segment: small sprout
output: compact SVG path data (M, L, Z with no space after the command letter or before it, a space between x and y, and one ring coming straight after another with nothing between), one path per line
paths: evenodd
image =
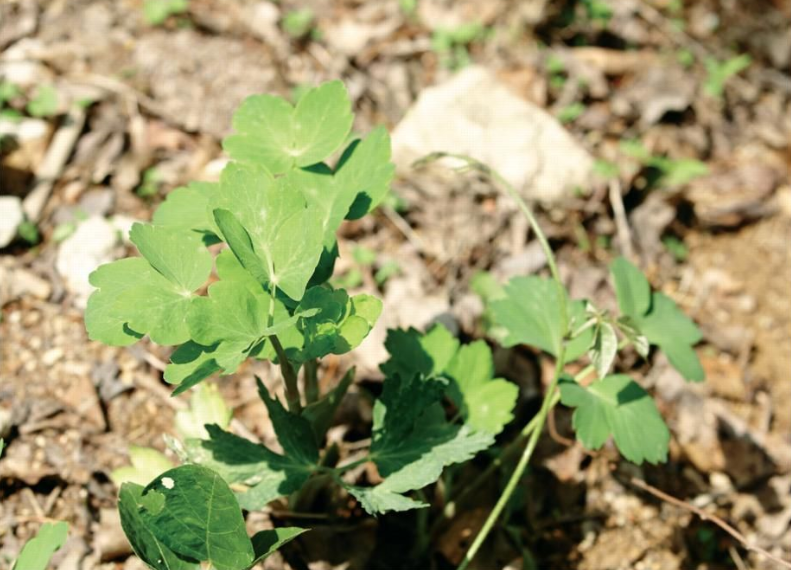
M310 37L310 39L318 39L318 30L315 29L315 14L309 7L303 9L290 11L283 16L282 24L283 30L292 38L296 40L301 40Z
M572 122L581 116L585 112L586 108L584 104L579 101L567 106L560 110L557 116L558 120L563 124Z
M725 85L730 78L748 68L752 62L751 57L747 54L743 54L721 62L713 58L708 58L703 62L706 69L707 75L704 85L704 91L709 95L720 100L723 95Z
M164 23L170 16L182 14L186 13L189 7L188 0L145 0L143 7L143 16L147 24L154 26L158 26Z
M58 110L58 93L54 86L50 85L41 85L36 91L35 96L27 103L27 111L31 116L44 118L54 116Z

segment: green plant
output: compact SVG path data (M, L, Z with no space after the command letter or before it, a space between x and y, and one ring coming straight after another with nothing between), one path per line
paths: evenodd
M157 195L159 191L162 181L161 173L154 167L150 167L144 171L140 185L135 189L135 193L142 198L151 198Z
M432 49L438 56L443 67L455 70L465 67L470 64L469 46L474 42L484 40L490 33L488 29L479 22L469 22L452 28L442 27L433 30L431 41Z
M14 565L11 570L47 570L50 560L57 550L61 548L65 542L68 534L68 526L64 521L55 523L46 523L41 526L36 536L27 542L22 549Z
M639 140L625 140L620 143L621 150L627 155L633 158L653 172L650 182L654 185L672 187L686 184L694 179L708 174L709 170L705 163L694 159L674 159L667 157L652 155L642 144Z
M705 58L704 65L707 74L704 84L704 91L709 95L718 99L722 98L725 85L730 78L736 75L749 67L752 61L748 54L743 54L723 61L719 61L713 58Z
M551 277L515 277L501 289L494 283L478 280L477 286L484 291L491 317L505 346L530 345L555 358L555 371L538 413L522 430L511 449L527 440L526 445L499 499L467 552L459 570L467 568L511 499L533 453L550 410L560 402L574 409L572 420L577 439L588 449L600 449L610 437L622 455L630 461L655 463L666 460L670 435L652 398L638 383L625 374L610 374L619 351L631 345L644 358L653 344L665 353L672 365L689 381L703 381L704 373L693 347L701 338L700 332L667 295L653 291L641 271L623 258L615 259L611 268L620 316L601 310L588 301L570 299L560 277L553 252L532 211L512 186L495 171L470 157L438 153L426 157L422 163L451 155L465 163L464 168L478 171L489 176L515 200L528 221L547 257ZM586 356L590 364L574 378L565 373L566 365ZM453 516L458 497L447 503L444 516ZM468 494L479 486L476 480L461 494ZM504 463L502 459L492 464L495 469ZM480 478L488 476L492 470L487 470ZM593 372L594 381L586 381Z
M560 110L557 115L557 119L562 123L569 123L574 121L578 118L585 112L586 108L584 104L580 102L575 102L561 109Z
M319 32L315 27L315 14L309 7L303 9L290 11L285 14L282 20L282 26L284 31L295 40L299 40L307 38L315 39L319 39Z
M29 115L35 117L50 117L56 114L58 109L58 93L54 86L50 85L42 85L37 88L35 95L28 103L26 108Z
M121 484L120 507L124 529L138 556L153 568L195 568L196 563L210 561L217 570L247 568L264 553L259 544L277 545L298 535L301 529L281 529L251 541L244 532L241 509L255 510L278 498L291 495L296 505L304 485L338 484L372 514L427 506L415 492L437 480L445 466L465 461L492 444L516 404L516 386L494 377L491 352L483 341L463 346L441 326L426 332L390 330L385 344L392 356L382 367L386 377L381 397L375 401L371 448L364 458L339 465L336 452L321 449L335 412L355 376L352 368L330 392L319 392L320 360L327 355L348 353L364 340L380 315L382 302L366 293L353 296L328 284L338 252L336 233L344 219L357 219L374 210L386 196L394 172L387 130L377 127L364 138L347 142L353 119L349 97L337 80L307 91L294 106L278 96L256 95L245 100L232 118L235 132L222 143L231 160L218 183L193 183L170 193L154 214L152 224L134 224L129 237L142 255L100 266L89 279L97 289L89 299L85 320L90 338L122 347L146 337L159 344L177 346L163 375L181 394L214 374L232 374L248 359L266 359L280 365L287 407L259 381L258 388L278 438L282 454L227 431L227 413L213 413L196 428L195 418L181 423L183 442L170 441L183 464L155 477L145 486L131 482ZM371 461L385 481L375 486L353 485L342 478L352 467ZM119 475L139 477L142 464L167 466L161 460L132 449L132 470ZM441 403L448 397L456 413L449 420ZM370 263L372 252L357 248L356 258ZM207 246L220 243L227 246L214 258ZM176 524L190 507L195 509L185 525ZM218 279L201 294L215 266ZM490 398L499 403L496 408L483 405ZM303 372L304 388L299 388L298 373ZM325 161L339 153L332 167Z
M546 70L549 75L549 83L552 88L558 90L563 88L567 79L567 73L566 66L562 58L555 54L550 54L546 59L545 64Z
M143 9L143 16L147 24L154 26L158 26L164 23L171 16L184 14L188 11L189 5L188 0L144 0Z

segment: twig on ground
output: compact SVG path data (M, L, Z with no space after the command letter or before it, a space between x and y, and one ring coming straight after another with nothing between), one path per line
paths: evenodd
M625 211L621 190L621 186L618 180L612 179L609 184L609 198L614 214L620 251L627 259L634 260L634 252L632 244L632 237Z
M784 560L760 547L750 544L743 534L718 516L707 512L691 504L676 498L653 486L633 476L630 481L633 485L643 490L664 501L695 514L705 521L710 521L730 535L749 551L755 552L764 556L786 568L791 569L791 562Z
M59 177L85 124L86 110L80 107L73 107L65 117L61 126L56 133L42 162L37 169L33 188L23 201L23 210L28 220L34 223L38 222L51 193L55 182Z
M382 206L380 209L388 219L406 238L418 251L424 251L424 245L422 240L412 228L400 214L388 206Z

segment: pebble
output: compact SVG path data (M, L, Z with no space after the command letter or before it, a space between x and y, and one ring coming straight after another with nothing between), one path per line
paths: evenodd
M16 236L18 227L22 222L24 217L23 215L21 199L16 196L0 196L0 248L6 247Z

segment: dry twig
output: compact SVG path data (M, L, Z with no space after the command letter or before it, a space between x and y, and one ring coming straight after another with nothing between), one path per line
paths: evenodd
M791 562L786 561L762 548L754 545L750 544L743 534L721 518L716 515L707 512L691 504L676 498L653 486L637 478L633 477L630 482L637 487L666 502L693 513L700 517L703 521L710 521L723 530L740 543L743 547L749 551L755 552L764 556L786 568L791 569Z

